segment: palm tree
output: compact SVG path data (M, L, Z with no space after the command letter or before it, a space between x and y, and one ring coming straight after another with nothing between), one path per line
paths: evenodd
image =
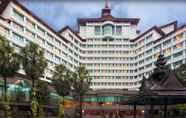
M0 36L0 75L3 77L4 81L4 91L5 101L7 101L7 78L10 77L16 76L15 75L20 68L20 61L19 57L17 53L15 53L14 48L10 45L9 41L4 38L5 37Z
M72 72L67 69L64 65L60 64L61 65L57 65L55 68L55 71L53 75L53 79L52 84L54 87L56 91L61 97L61 101L60 101L61 103L59 105L59 116L62 117L64 116L64 108L63 110L64 104L64 97L69 95L70 94L72 83L71 85L72 81L71 82L72 78ZM61 105L62 103L62 107Z
M25 72L28 78L32 80L32 84L31 101L31 105L32 113L33 117L36 117L41 114L41 108L39 103L38 102L38 95L37 91L35 87L35 81L39 79L41 77L43 77L44 72L47 66L47 62L45 58L44 57L44 52L42 50L37 44L30 42L30 43L25 46L27 47L22 48L21 52L22 60L22 65ZM38 112L39 109L39 114Z
M38 99L39 103L46 104L49 102L50 92L49 88L48 87L48 83L42 80L39 80L36 85L37 90L38 94Z
M91 80L88 76L88 72L84 66L79 66L81 67L78 67L73 75L73 89L75 96L76 100L77 98L79 102L79 110L80 108L79 113L79 117L82 118L82 105L83 97L88 91L90 87L90 81L91 83L90 79Z
M35 81L39 79L41 77L43 77L44 72L47 66L47 62L45 58L44 57L44 53L41 48L38 48L40 47L36 44L31 42L23 48L22 47L21 54L22 58L22 62L23 68L28 78L32 80L32 85L33 89L35 86Z

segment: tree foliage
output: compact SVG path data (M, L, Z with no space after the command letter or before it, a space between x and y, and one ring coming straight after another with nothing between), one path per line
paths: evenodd
M71 82L72 78L72 72L67 69L64 65L60 64L59 66L58 64L55 68L55 71L53 75L53 79L52 83L56 91L59 95L64 97L65 96L69 95L70 91L71 91L72 81Z
M44 81L40 80L38 80L36 84L36 85L37 90L38 102L42 104L48 104L49 102L50 95L50 91L48 87L48 83Z
M4 80L4 99L5 103L4 101L3 107L5 111L5 118L9 118L11 115L9 103L9 99L7 98L9 98L7 94L7 79L8 77L12 77L16 74L20 67L19 55L15 52L13 47L10 45L9 41L5 39L5 37L0 36L0 74L3 78Z
M53 79L52 83L57 93L61 96L59 102L58 116L60 117L64 117L65 113L64 115L64 96L68 96L70 94L72 86L72 72L65 67L64 65L60 64L61 65L57 65L55 68L54 74L53 75Z
M82 107L83 97L86 93L87 92L88 92L90 86L90 82L91 82L89 77L87 76L89 75L88 72L84 66L79 66L76 70L74 74L73 75L73 86L74 98L79 101L79 109L76 110L79 111L79 115L74 117L78 117L81 118L83 117L82 114Z
M90 85L90 80L91 80L88 75L89 75L88 72L84 66L79 66L81 67L78 67L73 75L73 91L74 91L76 95L81 96L85 94L89 89Z
M13 77L17 72L20 68L20 59L19 55L15 52L13 47L10 45L9 41L4 38L5 37L0 36L0 72L1 76L6 77L4 78L9 77Z
M40 48L39 47L37 44L30 42L30 43L25 46L27 47L22 48L21 53L22 58L22 62L23 68L25 72L28 77L28 78L32 79L33 83L32 82L33 86L34 88L34 81L38 79L43 76L45 69L47 66L47 62L45 58L44 57L44 53L42 49Z
M32 42L31 42L25 46L21 51L22 63L23 68L28 78L32 80L32 85L31 98L32 98L31 102L31 106L32 114L34 118L38 116L40 117L42 113L41 103L38 102L40 102L38 93L40 93L37 90L38 87L42 87L37 85L37 88L35 88L35 80L38 80L41 76L42 78L45 71L46 66L47 68L47 62L45 58L44 57L44 53L42 49L36 44Z
M186 85L186 64L182 64L182 65L179 66L181 67L176 68L175 71L177 77L184 85L185 87Z
M179 67L175 70L177 74L177 76L185 81L186 81L186 64L181 64L183 65L179 65L181 66Z

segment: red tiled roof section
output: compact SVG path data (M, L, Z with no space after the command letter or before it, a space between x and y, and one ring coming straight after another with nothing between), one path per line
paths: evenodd
M111 21L116 23L120 22L119 23L127 22L126 23L136 24L134 25L138 24L139 20L138 18L116 18L111 15L111 10L108 6L108 4L106 0L105 6L106 7L102 9L101 17L99 18L80 18L77 20L80 26L81 25L86 25L86 23L94 22L98 22Z
M80 37L78 33L73 31L69 26L67 26L65 27L58 31L60 32L57 33L62 33L68 29L76 36L82 41L85 42L83 41L87 41L86 40Z
M94 18L80 18L76 21L80 24L78 25L85 25L87 23L96 22L97 23L107 21L107 20L110 21L118 23L126 22L127 23L136 24L134 25L138 24L140 19L136 18L117 18L110 16L106 16L108 17Z
M66 42L68 42L65 38L61 36L48 25L42 20L30 11L21 4L16 0L2 0L2 2L0 6L0 14L1 16L4 10L8 5L11 1L12 2L19 7L28 14L32 16L32 17L43 25L49 30L53 33L60 37L60 38Z
M162 40L162 39L167 37L171 35L185 27L186 27L186 24L183 25L177 28L171 32L158 39L153 42L156 43Z
M177 21L174 21L165 25L160 26L159 28L161 28L161 29L171 25L174 25L174 29L176 29L177 25Z
M141 37L145 36L145 35L153 30L157 31L161 36L164 36L165 34L159 27L155 26L152 27L137 37L130 41L133 41L131 42L139 40Z

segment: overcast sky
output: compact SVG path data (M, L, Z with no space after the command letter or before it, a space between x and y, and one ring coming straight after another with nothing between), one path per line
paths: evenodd
M53 29L57 31L67 25L75 29L77 25L77 18L89 18L100 17L101 13L101 10L104 6L104 1L102 0L69 0L71 1L63 0L39 0L35 1L29 0L20 0L20 1L24 6L30 10L40 18L50 25ZM180 25L186 23L186 2L182 1L173 2L173 1L166 2L166 1L162 2L158 1L159 2L147 2L152 0L148 0L141 2L126 0L110 0L109 5L112 10L112 15L116 17L129 18L140 18L140 20L138 28L143 31L144 31L151 27L155 25L161 25L177 20Z

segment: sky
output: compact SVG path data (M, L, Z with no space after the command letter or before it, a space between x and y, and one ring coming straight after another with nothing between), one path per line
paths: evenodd
M169 0L159 1L161 0L154 0L155 2L152 0L146 0L139 2L141 0L108 0L109 7L112 9L112 14L114 17L125 18L140 18L140 23L139 21L138 29L142 31L143 32L149 28L155 25L160 26L176 20L177 20L179 25L186 24L186 2L179 0L175 1ZM19 0L26 8L30 10L55 30L58 31L62 28L66 26L69 26L75 30L77 30L77 18L93 18L100 17L101 15L101 9L104 7L105 1L103 0L52 0Z

